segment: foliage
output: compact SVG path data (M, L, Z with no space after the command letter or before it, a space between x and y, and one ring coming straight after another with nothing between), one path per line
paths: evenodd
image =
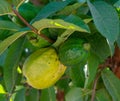
M119 50L120 42L120 23L119 19L120 15L120 0L27 0L0 0L0 101L120 101L120 79L119 81L120 75L120 48ZM64 74L55 84L48 88L44 89L36 89L30 86L27 82L22 70L24 63L28 56L39 49L47 47L54 47L59 55L59 51L60 46L65 42L63 41L69 40L69 37L76 37L81 40L84 39L90 44L89 56L87 58L84 62L76 65L69 65L66 70ZM72 43L68 43L69 47L70 47ZM49 58L49 54L47 57Z

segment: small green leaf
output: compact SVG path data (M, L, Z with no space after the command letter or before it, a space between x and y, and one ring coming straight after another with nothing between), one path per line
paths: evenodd
M69 15L74 12L77 10L75 9L78 9L81 5L82 7L83 3L75 3L75 4L67 6L59 12L58 11L57 15Z
M40 101L56 101L55 89L52 87L51 87L47 89L43 89L41 94Z
M79 64L81 65L74 66L70 68L70 76L72 80L72 82L74 86L83 88L84 86L85 79L84 70L84 64Z
M96 92L96 101L112 101L111 97L110 96L106 90L106 89L103 88L99 90Z
M3 41L0 43L0 55L10 46L13 42L26 33L28 32L26 31L20 31L22 32L17 32L12 35L11 36L7 38Z
M21 86L17 86L16 89L16 91L14 101L26 101L25 98L25 91L26 91L25 87Z
M16 25L17 24L10 22L12 21L5 21L1 20L0 23L0 29L9 30L13 31L17 31L21 28L20 27Z
M96 55L91 52L90 53L90 54L88 58L87 70L88 72L85 84L85 87L88 88L91 86L91 82L92 84L96 75L97 70L99 63L99 59ZM87 72L86 71L86 73L87 73Z
M75 87L74 88L70 88L72 89L67 93L65 97L65 101L83 101L83 94L82 96L83 93L81 88Z
M102 78L105 86L107 90L112 97L113 101L119 101L120 99L120 86L119 88L120 84L120 80L112 73L114 72L109 71L111 70L105 69L102 71Z
M62 1L56 2L52 2L45 6L38 14L32 21L32 23L39 20L47 17L62 9L67 5L73 1L74 0L67 0L65 1L64 1L60 2Z
M26 91L27 92L26 99L25 101L39 101L39 91L37 89L31 88Z
M119 32L119 18L117 13L113 6L110 5L103 1L96 1L92 3L88 0L87 1L89 2L87 2L93 17L94 22L97 28L102 35L107 38L110 44L113 44L117 39Z
M8 50L8 53L7 53L5 61L3 66L4 68L3 69L4 73L3 77L5 81L3 82L5 82L5 86L8 92L11 93L12 93L13 90L16 82L17 71L18 63L19 65L19 60L21 56L21 54L23 50L24 41L25 39L23 38L25 37L21 38L17 40L12 44Z
M64 92L68 92L69 90L69 85L70 77L69 79L68 74L64 75L58 82L57 80L56 86L60 89L64 90Z

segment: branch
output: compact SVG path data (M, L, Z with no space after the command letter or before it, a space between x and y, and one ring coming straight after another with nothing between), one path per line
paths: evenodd
M15 16L19 16L18 17L24 24L30 28L33 32L41 37L51 43L55 42L43 34L39 34L37 29L35 28L31 25L19 14L17 10L14 9L14 6L12 6L12 11L17 15Z
M96 88L98 80L101 74L101 72L100 70L96 76L95 80L94 81L92 94L91 101L94 101L96 92Z

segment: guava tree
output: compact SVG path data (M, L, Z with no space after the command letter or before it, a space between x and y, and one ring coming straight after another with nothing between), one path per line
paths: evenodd
M120 101L120 46L120 27L119 23L120 9L120 0L0 0L0 101Z

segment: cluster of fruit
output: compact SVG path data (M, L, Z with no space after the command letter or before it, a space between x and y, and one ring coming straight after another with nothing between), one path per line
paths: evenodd
M51 44L45 40L43 39L38 35L32 32L28 32L27 35L28 40L31 42L33 46L41 48L31 54L26 60L23 66L23 73L27 80L27 83L33 87L38 89L42 89L47 88L55 84L61 77L64 73L67 67L69 67L77 65L82 62L84 62L86 61L89 54L90 44L88 44L86 40L82 38L76 37L75 36L73 37L68 38L65 42L60 44L60 46L56 48L57 47L50 46ZM29 3L26 3L20 7L19 10L18 9L20 15L28 22L29 22L35 17L38 12L40 8L37 8ZM12 17L14 18L13 21L19 24L19 25L24 26L24 22L23 24L18 17ZM56 30L52 29L49 29L49 32L53 34L50 36L54 37L53 39L57 38L56 37ZM31 7L34 12L30 13L29 14ZM46 35L47 32L44 33L44 30L42 30L46 37L47 36L49 35ZM59 32L57 30L57 34L58 33L63 30L59 30ZM43 46L48 47L46 48L42 48ZM24 9L24 13L23 11Z

